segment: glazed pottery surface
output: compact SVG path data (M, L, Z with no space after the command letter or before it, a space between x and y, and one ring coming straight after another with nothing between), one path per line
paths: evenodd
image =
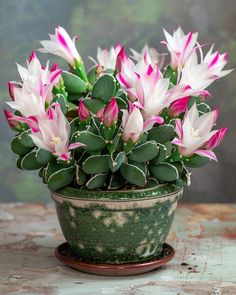
M65 238L74 254L82 260L97 263L107 263L116 264L138 262L145 261L156 257L161 253L163 245L169 232L173 219L177 203L182 194L183 190L172 185L159 187L140 190L112 191L95 191L81 190L69 187L56 192L52 192L52 197L55 202L59 221Z

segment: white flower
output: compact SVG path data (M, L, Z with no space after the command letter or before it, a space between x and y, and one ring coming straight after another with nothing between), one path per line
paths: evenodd
M64 59L73 67L75 66L76 61L81 62L81 58L76 48L75 43L76 37L73 38L73 41L65 29L59 26L55 28L55 34L49 34L50 40L44 40L40 42L43 47L38 50L45 53L50 53L61 57Z

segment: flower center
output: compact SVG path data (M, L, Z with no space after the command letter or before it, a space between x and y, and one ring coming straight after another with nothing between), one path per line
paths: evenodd
M198 139L200 138L199 133L199 129L196 129L196 131L193 127L191 130L191 134L193 138Z
M60 137L52 135L51 138L51 143L53 146L57 146L56 145L61 143L61 141Z

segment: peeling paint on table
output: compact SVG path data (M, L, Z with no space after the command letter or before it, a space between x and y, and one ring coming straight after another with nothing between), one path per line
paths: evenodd
M207 294L222 295L236 295L236 205L222 204L210 204L180 205L177 210L172 230L167 241L176 249L176 257L165 267L143 275L128 277L105 277L89 275L71 269L58 262L54 256L54 248L64 241L57 219L53 205L40 205L14 203L12 204L0 204L0 295L14 294L27 295L31 294L66 295L98 295L102 294L115 295L155 295L185 295L190 294L203 295Z

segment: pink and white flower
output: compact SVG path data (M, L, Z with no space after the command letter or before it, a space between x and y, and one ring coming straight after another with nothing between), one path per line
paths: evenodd
M25 91L27 88L29 93L33 93L37 96L42 96L47 103L51 103L52 99L53 99L52 92L53 87L58 83L61 76L62 70L58 69L57 65L54 64L50 70L48 62L46 68L42 66L35 53L33 51L28 62L27 60L27 68L17 64L18 71L20 76L21 82L16 82L12 81L8 82L9 93L13 101L15 98L15 89L21 89L24 84Z
M45 53L50 53L61 57L64 59L73 67L76 65L76 62L80 63L83 61L82 60L77 50L75 45L75 41L77 37L71 38L65 29L59 26L55 28L55 34L49 34L50 40L44 40L40 42L43 47L38 50Z
M168 93L169 83L169 79L163 78L163 77L157 65L154 69L150 66L149 66L148 70L145 75L143 75L138 79L136 87L133 93L137 98L139 105L142 110L142 113L145 119L151 117L151 116L160 114L162 110L170 105ZM163 119L160 117L160 123L163 123Z
M122 119L123 135L122 135L125 142L129 141L130 140L134 143L136 143L141 137L143 133L144 126L143 117L138 107L134 107L129 110L122 110L123 114Z
M187 96L176 100L172 103L171 103L169 107L168 114L171 117L178 117L180 115L187 109L190 98L190 96Z
M39 94L34 93L30 91L26 84L23 84L22 88L15 88L14 91L14 101L6 102L11 108L20 112L22 116L26 117L35 116L40 118L44 118L46 116L45 101Z
M21 83L14 81L10 81L7 83L8 87L8 91L10 96L13 101L14 99L14 89L17 88L21 88Z
M171 65L172 69L178 69L178 72L181 72L181 70L185 63L187 59L194 50L197 41L198 35L198 33L195 33L189 32L186 36L183 31L180 27L175 31L174 32L172 37L165 29L164 32L166 39L166 41L162 41L163 44L165 44L171 56Z
M141 137L143 133L151 129L155 123L159 123L159 118L156 118L156 116L152 116L145 120L144 120L141 112L139 108L133 104L129 102L129 111L127 110L122 110L123 114L122 119L123 135L122 135L125 142L129 141L130 140L134 143L136 143Z
M8 123L10 127L14 130L22 129L21 128L21 126L19 121L17 119L16 121L15 115L10 112L6 109L4 109L4 113Z
M117 57L120 52L122 49L123 48L122 45L118 44L114 47L111 47L109 50L108 48L102 49L99 47L98 46L97 53L97 63L93 58L89 58L97 64L103 67L104 70L109 69L115 70L116 66Z
M89 117L90 116L89 111L82 100L79 101L78 111L78 115L80 120L83 121L87 121Z
M115 98L112 98L107 106L104 111L103 116L103 121L106 126L109 127L116 124L118 117L119 109Z
M39 119L38 122L39 131L35 132L30 135L35 145L40 148L44 149L50 152L62 160L67 161L70 159L70 151L79 147L83 146L85 145L78 142L76 143L69 144L69 139L71 131L69 123L66 118L62 112L59 104L55 104L55 108L50 108L47 119Z
M202 56L202 52L200 47L199 49L201 57L200 63L199 64L197 53L196 51L193 51L187 60L184 66L182 71L180 80L178 85L186 85L190 86L193 90L197 91L201 91L205 89L212 83L219 78L228 74L233 70L222 70L227 63L227 53L221 54L217 52L212 53L213 47L212 46L206 55L204 59Z
M37 124L38 118L46 118L47 114L46 105L51 103L53 99L52 90L55 84L59 83L60 76L62 71L54 64L50 70L47 62L47 67L42 67L42 66L34 51L27 62L27 68L26 68L18 64L18 70L21 78L21 82L8 82L9 89L9 93L12 99L12 101L6 103L13 109L20 112L22 116L17 116L8 112L8 119L9 123L14 124L17 122L25 123L29 125L31 129L35 131L38 130Z
M173 139L172 143L178 146L179 153L184 156L189 157L195 154L212 159L216 161L217 160L216 156L212 150L215 147L220 143L224 136L227 130L224 128L220 130L212 130L217 118L218 114L217 110L204 114L200 116L195 103L186 113L183 122L179 119L176 120L176 131L178 138Z
M150 47L146 44L140 53L134 50L135 49L130 49L133 55L132 58L137 62L144 58L145 54L146 55L151 65L154 66L157 64L160 69L164 66L167 53L159 53L155 48L151 47Z

